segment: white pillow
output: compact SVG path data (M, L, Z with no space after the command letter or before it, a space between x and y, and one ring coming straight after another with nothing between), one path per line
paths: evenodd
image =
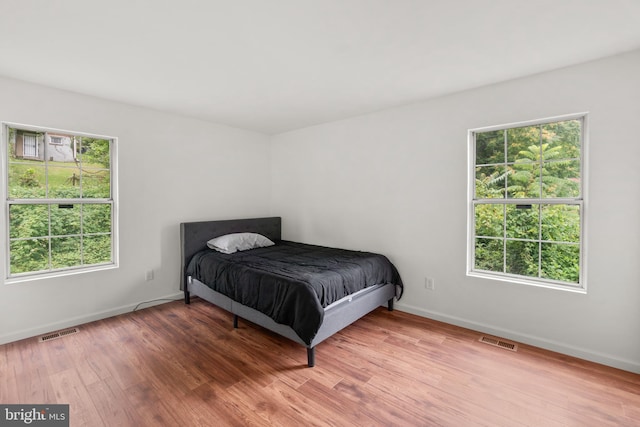
M250 233L233 233L217 237L208 241L206 245L210 248L225 254L231 254L236 252L255 248L272 246L275 243L264 236L256 233Z

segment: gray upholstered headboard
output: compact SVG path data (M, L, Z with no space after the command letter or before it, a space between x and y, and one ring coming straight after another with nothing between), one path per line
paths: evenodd
M211 239L219 236L231 233L248 232L253 232L261 234L274 241L281 240L281 217L267 217L265 218L240 219L213 221L189 222L180 224L181 252L181 289L184 289L185 277L186 268L192 257L201 250L206 248L206 242Z

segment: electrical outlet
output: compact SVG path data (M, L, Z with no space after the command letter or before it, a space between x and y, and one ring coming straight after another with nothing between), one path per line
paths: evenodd
M433 278L426 277L425 280L425 289L430 290L435 290L435 282Z
M145 280L148 281L152 281L154 278L154 271L152 270L147 270L145 274Z

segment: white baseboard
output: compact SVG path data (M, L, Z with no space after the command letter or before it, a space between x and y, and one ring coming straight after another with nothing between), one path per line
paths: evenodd
M520 333L515 331L473 321L429 310L398 302L393 305L398 310L435 320L503 338L545 349L567 355L636 373L640 373L640 363L615 357L611 355L595 352L587 349L576 347L539 337Z
M10 333L0 336L0 345L12 342L71 327L80 325L133 311L135 308L139 309L146 308L168 302L168 300L178 300L184 295L182 291L154 299L155 300L145 301L85 315L74 317L32 328Z
M398 310L435 320L519 342L620 369L640 374L640 363L631 361L577 347L530 335L449 315L398 302L393 305ZM137 308L146 308L168 302L167 300L177 300L182 298L184 292L177 292L149 301L145 301L85 315L71 318L33 328L23 330L0 336L0 345L36 336L58 330L79 325L133 311Z

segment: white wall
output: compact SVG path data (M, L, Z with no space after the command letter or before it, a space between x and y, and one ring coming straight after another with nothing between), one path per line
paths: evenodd
M283 216L284 238L384 253L397 264L405 283L405 295L397 306L403 310L638 372L640 368L640 148L638 125L640 114L640 50L629 54L444 97L412 105L278 135L272 141L273 210ZM466 277L466 253L467 129L589 111L588 262L588 294L582 294ZM424 289L424 277L435 277L435 292Z
M166 297L179 297L179 223L185 221L269 215L270 190L268 161L270 140L265 135L218 125L6 79L0 79L0 120L119 137L119 185L120 267L112 270L0 286L0 343L7 342L131 310L139 302ZM144 280L146 270L154 269L155 279L148 282ZM0 259L5 260L5 246L0 244ZM0 273L6 278L4 262L0 262ZM7 231L0 227L3 242ZM4 224L4 211L0 222Z
M0 286L0 344L130 310L139 302L164 297L178 297L179 239L178 223L184 221L282 214L284 238L384 253L396 263L405 281L405 295L398 305L399 309L635 371L640 373L640 220L640 145L636 126L640 112L640 50L629 54L377 113L267 138L260 134L0 78L0 121L8 121L119 137L120 221L120 267L114 270ZM465 277L466 235L467 129L589 110L590 148L588 251L588 291L586 295ZM424 290L424 276L435 277L436 291ZM154 268L155 280L144 282L144 272ZM5 275L4 263L0 263L0 274ZM0 259L6 256L2 245Z

